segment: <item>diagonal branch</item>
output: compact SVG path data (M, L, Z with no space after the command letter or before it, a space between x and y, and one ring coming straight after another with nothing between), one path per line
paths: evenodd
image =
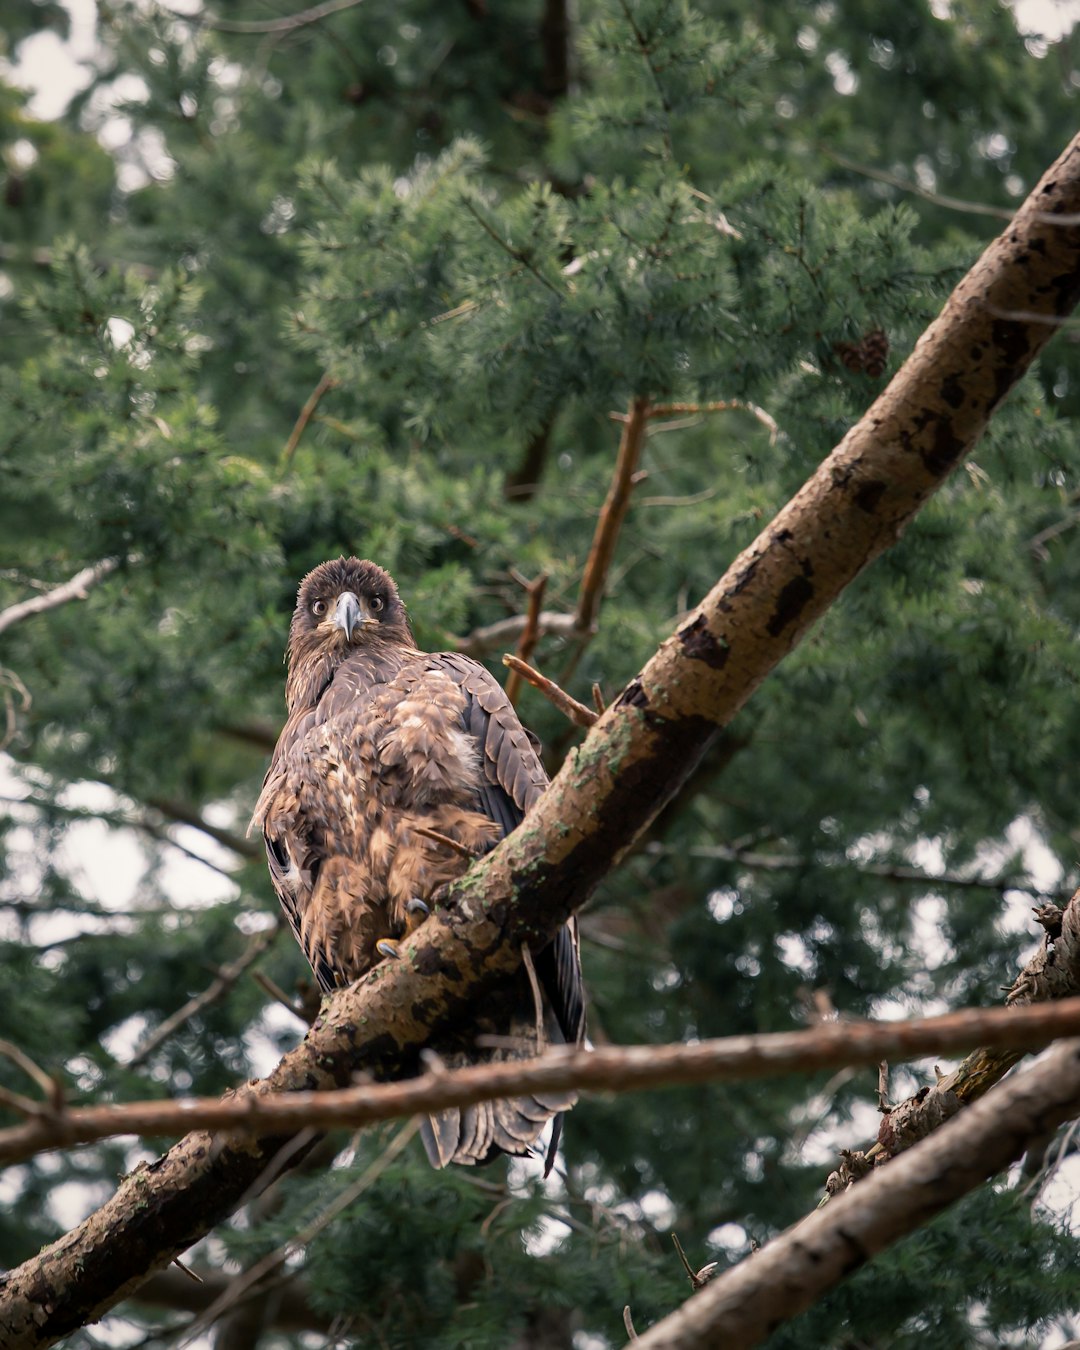
M209 986L193 997L178 1010L163 1021L137 1048L125 1067L130 1069L138 1067L188 1021L223 998L243 975L271 946L280 932L280 924L276 923L270 928L255 934L240 957L220 968Z
M1080 1040L1064 1044L1039 1064L999 1087L956 1119L851 1190L808 1217L727 1272L718 1275L675 1312L638 1337L638 1350L708 1350L721 1344L728 1350L755 1346L880 1251L923 1224L1023 1154L1028 1144L1080 1113Z
M556 1046L537 1059L486 1064L450 1071L431 1072L399 1083L358 1085L337 1090L287 1092L69 1108L0 1131L0 1166L21 1162L39 1152L127 1134L176 1135L195 1127L218 1131L251 1132L355 1127L522 1094L574 1089L620 1093L692 1084L746 1081L785 1074L859 1065L877 1065L883 1056L899 1059L946 1053L982 1043L1009 1050L1015 1059L1060 1037L1080 1034L1080 997L1024 1008L968 1009L931 1018L889 1022L839 1021L802 1031L729 1037L685 1045L604 1046L590 1051Z
M997 407L1055 332L1052 324L993 316L990 310L1063 316L1080 300L1080 230L1059 223L1080 210L1080 135L1040 181L1004 234L986 250L875 404L600 718L523 823L457 883L444 905L405 942L409 960L380 964L358 983L335 994L303 1044L286 1056L267 1080L240 1091L242 1096L345 1084L358 1069L384 1080L415 1073L420 1049L439 1031L467 1017L473 999L519 968L523 941L536 951L588 896L685 782L716 736L851 581L891 544L972 448ZM228 1215L289 1140L278 1136L227 1142L194 1132L153 1165L124 1178L115 1196L73 1231L8 1274L0 1293L0 1324L8 1328L9 1350L48 1346L103 1313Z
M85 599L90 589L119 567L119 558L106 558L82 569L65 582L46 592L10 606L0 613L0 633L27 618L63 605L72 601Z

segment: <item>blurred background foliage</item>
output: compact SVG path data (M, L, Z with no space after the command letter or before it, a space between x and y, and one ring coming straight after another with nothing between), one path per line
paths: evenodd
M571 614L629 400L741 406L656 420L591 641L546 634L534 659L584 700L594 680L612 697L872 401L966 269L1074 133L1080 61L1063 12L959 0L808 3L510 0L502 5L375 0L306 12L278 0L180 6L116 0L73 9L91 39L81 84L62 115L44 121L20 83L20 61L70 33L67 6L8 2L0 20L0 611L107 559L114 566L84 597L13 624L0 637L0 1030L89 1102L214 1092L268 1067L304 1028L243 970L223 995L148 1045L163 1022L259 943L257 968L297 998L307 971L287 937L273 940L274 900L246 823L281 717L285 634L297 580L322 558L355 551L395 573L423 646L452 647L526 607L518 577L548 576L545 610ZM1077 678L1080 361L1067 325L964 468L770 680L582 918L594 1039L655 1043L802 1025L811 991L823 989L841 1014L897 1014L996 1001L1034 940L1028 906L1077 882ZM413 1146L307 1245L283 1289L229 1312L203 1337L226 1350L305 1344L303 1328L338 1327L347 1345L599 1350L624 1343L623 1305L643 1330L688 1292L668 1235L674 1230L695 1262L733 1263L813 1207L838 1145L860 1145L876 1130L871 1074L842 1075L582 1102L568 1122L559 1176L544 1186L531 1165L434 1175ZM1064 1164L1033 1195L1009 1180L969 1199L774 1337L775 1347L1052 1345L1076 1333L1074 1176ZM90 1210L157 1140L50 1155L0 1178L0 1262L15 1264ZM381 1133L330 1140L313 1166L223 1228L188 1259L199 1267L235 1272L312 1223L387 1147ZM69 1345L170 1343L188 1316L160 1285ZM529 688L519 710L544 739L552 772L576 734ZM896 1096L924 1080L925 1067L893 1074ZM1049 37L1032 29L1043 10L1062 22ZM17 1069L0 1062L0 1083L24 1091Z

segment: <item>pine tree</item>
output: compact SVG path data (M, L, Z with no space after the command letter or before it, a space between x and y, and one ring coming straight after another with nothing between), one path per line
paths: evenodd
M1023 38L1005 8L897 3L787 8L593 0L572 21L561 4L437 7L372 0L293 25L248 0L192 19L126 2L100 7L96 79L60 123L35 123L15 89L0 89L4 238L0 279L0 612L105 562L85 596L10 626L0 660L6 741L0 1034L64 1080L75 1103L219 1093L272 1062L304 1032L245 972L156 1044L153 1032L264 936L276 916L259 849L243 832L281 713L281 654L296 581L338 551L375 558L398 577L422 647L448 648L527 607L520 580L547 575L537 664L581 698L618 691L878 395L1000 220L941 200L1012 210L1071 134L1072 50ZM850 1016L996 1003L1032 939L1029 904L1074 879L1078 570L1073 552L1077 362L1067 329L999 413L970 461L762 688L581 918L595 1038L654 1044L800 1026L809 990ZM861 1145L876 1131L872 1074L860 1073L582 1100L566 1124L564 1179L545 1185L527 1165L433 1174L413 1146L305 1247L299 1326L345 1321L351 1343L393 1346L622 1345L624 1305L642 1331L687 1295L670 1240L725 1268L814 1207L838 1146ZM889 1252L773 1338L778 1346L961 1346L1074 1333L1076 1241L1059 1214L1004 1178ZM383 1156L387 1133L341 1136L185 1259L232 1273L292 1239ZM160 1140L45 1155L6 1174L0 1260L14 1266L98 1203ZM625 418L637 398L673 409L654 419L595 625L580 618L581 581ZM529 687L518 702L556 768L577 734ZM302 1343L263 1297L266 1326L223 1320L219 1345ZM257 966L292 998L307 972L283 934ZM112 157L95 140L111 90L134 134ZM180 1316L132 1299L108 1323L145 1332ZM1 6L4 26L14 47L30 30L24 7ZM138 847L137 881L125 886L112 850ZM928 1080L924 1063L893 1073L895 1096ZM27 1090L18 1067L0 1060L0 1087ZM494 670L516 639L480 651Z

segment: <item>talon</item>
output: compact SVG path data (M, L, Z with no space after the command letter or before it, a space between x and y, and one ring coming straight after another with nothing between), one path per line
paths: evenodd
M385 938L376 942L375 949L382 957L386 958L401 959L401 955L399 949L399 944L395 939Z
M424 922L431 912L430 907L423 901L416 897L412 897L405 906L406 918L406 936L410 935Z

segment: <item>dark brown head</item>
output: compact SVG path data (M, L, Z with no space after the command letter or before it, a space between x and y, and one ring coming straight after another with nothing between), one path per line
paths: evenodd
M412 648L414 643L406 611L391 575L372 562L351 557L323 562L302 580L290 628L288 654L289 670L288 699L291 707L303 688L308 697L311 684L321 689L339 663L354 650L392 645Z

